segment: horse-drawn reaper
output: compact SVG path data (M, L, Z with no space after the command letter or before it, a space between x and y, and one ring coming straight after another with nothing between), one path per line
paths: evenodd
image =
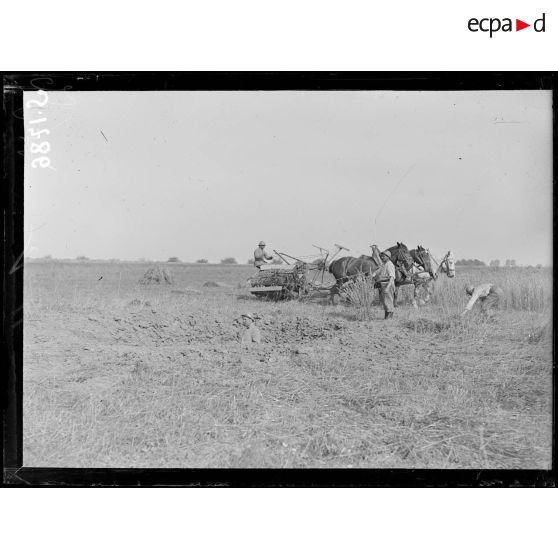
M249 280L250 292L256 296L276 299L285 299L302 298L314 291L331 290L331 285L324 284L324 278L329 252L323 248L314 246L320 250L320 257L311 262L307 262L301 259L282 252L273 251L281 259L282 263L263 264L259 267L259 271ZM338 249L336 253L346 248L336 245Z
M343 257L335 261L335 258L341 251L350 249L335 243L336 250L331 257L328 249L312 245L320 251L319 257L311 262L307 262L301 259L282 252L273 251L281 259L282 263L263 264L259 267L259 271L249 280L249 291L256 296L276 299L283 299L302 298L308 295L320 292L329 292L333 297L338 291L341 284L351 279L355 279L359 274L368 274L379 267L375 259L369 260L368 256L361 256L361 258ZM327 270L336 278L334 282L327 282L325 276ZM408 260L412 263L412 258L407 254Z
M343 286L361 277L370 277L382 264L379 256L380 252L376 246L372 244L372 256L362 255L358 258L349 256L333 259L343 250L349 249L336 243L337 250L330 259L327 249L316 246L320 251L320 257L310 263L299 258L280 252L274 251L283 263L263 264L258 271L249 281L249 291L256 296L277 299L285 299L302 298L318 291L329 291L333 303ZM390 251L390 258L396 269L396 285L411 284L411 278L413 265L419 265L430 272L428 252L420 247L416 254L409 250L405 244L399 242L386 250ZM334 283L325 283L324 278L326 269L335 278Z

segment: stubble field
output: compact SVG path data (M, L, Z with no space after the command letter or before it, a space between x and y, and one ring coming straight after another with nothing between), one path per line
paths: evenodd
M552 275L549 269L457 269L456 279L439 278L431 305L413 309L407 292L392 321L383 321L383 309L374 305L369 312L343 304L333 307L318 297L305 301L273 302L257 299L248 294L244 281L254 272L250 266L175 264L167 266L174 278L174 285L138 285L149 263L26 262L24 290L24 465L59 467L283 467L544 468L551 467L552 381ZM488 281L497 282L506 292L503 311L493 320L485 321L476 310L462 319L457 316L467 302L463 286ZM246 312L257 313L263 344L242 347L234 321ZM206 281L220 283L219 287L203 287Z

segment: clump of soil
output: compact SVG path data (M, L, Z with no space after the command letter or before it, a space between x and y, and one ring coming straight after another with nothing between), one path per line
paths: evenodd
M144 301L137 299L133 299L127 304L130 306L143 306L150 307L151 305L152 304L148 301Z
M158 284L173 284L173 280L171 274L167 269L157 265L149 268L145 273L142 279L138 282L143 285Z

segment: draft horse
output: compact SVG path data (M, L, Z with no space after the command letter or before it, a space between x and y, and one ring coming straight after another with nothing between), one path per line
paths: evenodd
M353 281L360 276L368 277L381 266L373 256L362 255L356 259L356 257L346 256L333 261L329 266L328 270L334 277L336 281L330 292L332 302L339 293L343 285L348 282ZM387 248L391 254L390 258L396 268L396 275L405 280L409 274L414 262L413 258L405 244L398 242L397 245Z
M438 278L439 274L442 273L451 278L455 277L455 259L451 250L446 253L439 264L431 254L429 250L419 245L416 250L410 250L414 263L407 277L396 280L395 285L394 306L396 304L399 288L406 285L413 285L413 306L416 307L421 303L421 300L425 303L429 302L434 290L434 283ZM424 299L421 299L421 292L425 294Z

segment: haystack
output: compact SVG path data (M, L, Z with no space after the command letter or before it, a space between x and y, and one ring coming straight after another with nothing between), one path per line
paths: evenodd
M171 274L167 269L162 267L158 265L156 265L149 268L145 273L142 279L138 282L143 285L156 284L173 284L173 280Z

